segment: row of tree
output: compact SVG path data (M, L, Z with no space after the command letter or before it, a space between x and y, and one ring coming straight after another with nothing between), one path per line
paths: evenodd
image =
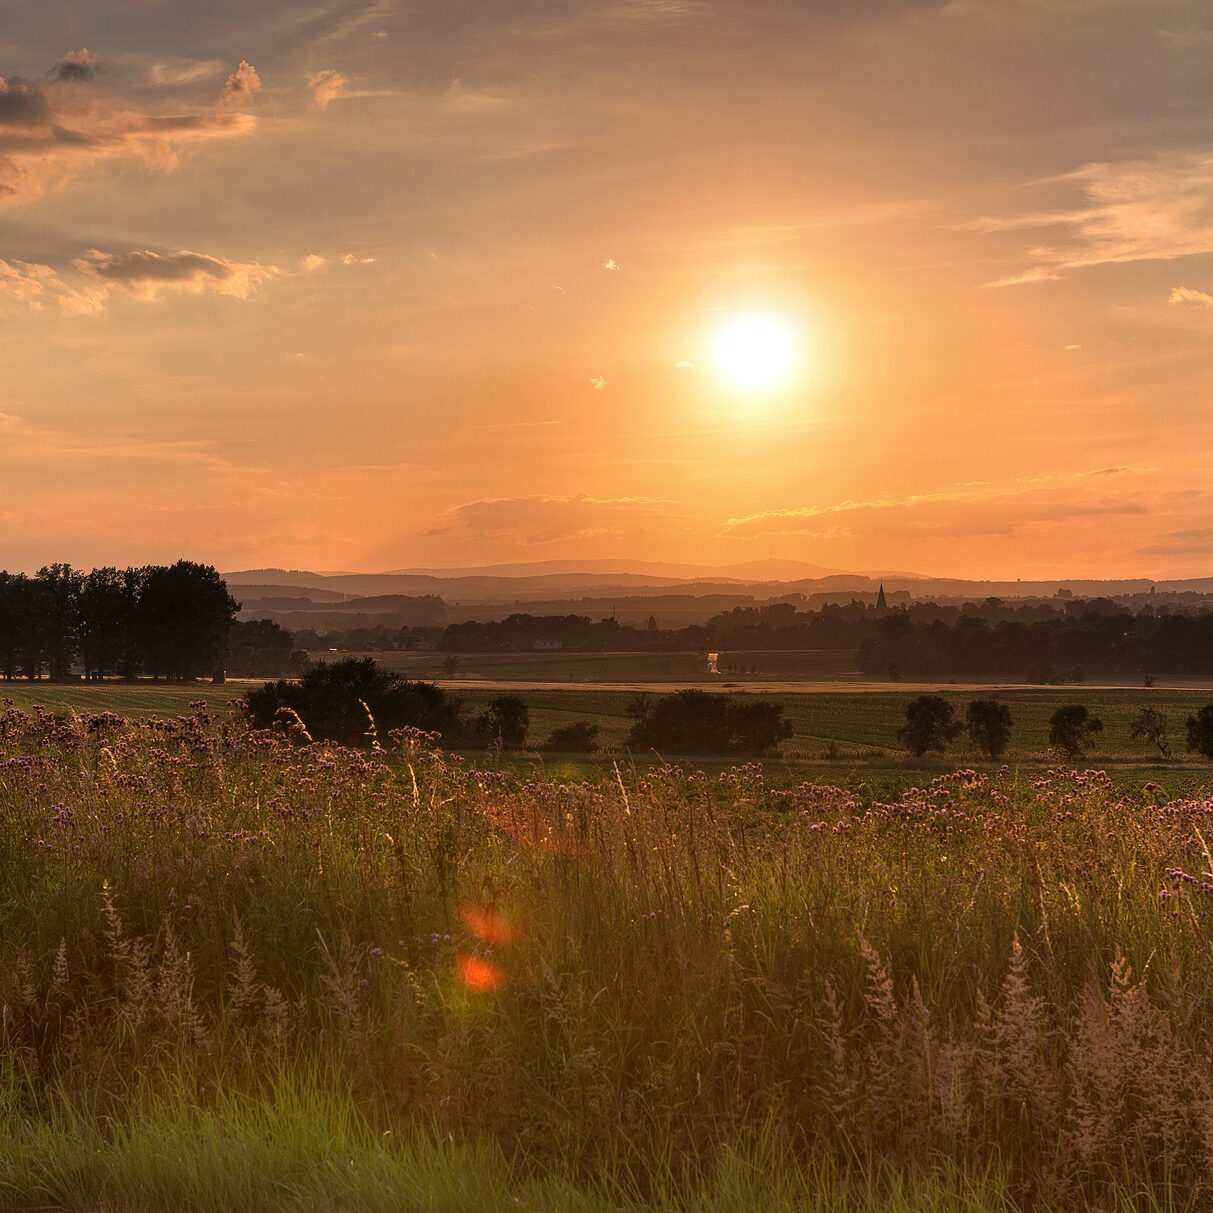
M1006 750L1014 723L1008 705L991 699L969 701L963 720L956 719L953 705L940 695L923 695L912 700L905 709L906 723L896 735L916 757L932 751L942 753L964 732L976 747L989 758L998 759ZM1049 719L1049 746L1072 760L1083 757L1095 736L1103 730L1103 722L1080 703L1060 706ZM1144 740L1156 747L1165 759L1171 756L1167 719L1160 710L1147 706L1140 710L1131 725L1131 737L1135 740ZM1186 749L1213 760L1213 702L1188 717L1186 723Z
M97 568L85 573L66 564L45 565L34 577L0 571L0 674L5 679L41 677L45 670L55 679L67 679L78 660L89 681L115 675L132 678L139 674L184 680L223 673L228 647L228 633L239 605L228 593L225 583L213 567L182 560L171 566L151 565L138 568Z
M953 624L915 622L908 613L897 611L877 622L875 634L861 644L855 658L859 669L870 674L934 678L950 676L1029 675L1037 682L1081 681L1082 673L1124 676L1213 674L1213 611L1194 615L1102 614L1093 611L1029 623L1004 621L991 625L981 617L967 615Z

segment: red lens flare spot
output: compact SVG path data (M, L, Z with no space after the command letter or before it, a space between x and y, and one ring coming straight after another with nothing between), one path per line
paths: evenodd
M485 942L496 945L508 945L518 942L522 937L522 932L490 910L464 905L459 908L460 915L468 929Z
M504 977L500 970L488 962L478 957L466 955L458 955L456 965L460 980L467 989L476 993L488 992L501 987Z

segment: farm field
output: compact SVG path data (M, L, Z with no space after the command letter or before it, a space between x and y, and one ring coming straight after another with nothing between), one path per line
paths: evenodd
M338 656L371 656L383 667L398 670L411 678L442 681L449 678L444 666L449 655L458 658L458 673L451 683L469 680L541 682L635 683L639 682L718 685L728 680L762 681L856 682L867 681L867 677L854 668L854 650L734 652L721 655L722 673L711 675L705 654L690 652L658 653L591 653L571 652L493 653L387 652L344 654ZM328 653L311 653L312 659L333 659L339 655Z
M1059 760L1048 753L1048 719L1061 704L1082 703L1105 724L1080 767L1124 767L1187 789L1213 783L1213 766L1200 756L1184 753L1186 717L1213 700L1213 689L1079 687L1062 688L935 687L953 706L959 718L970 699L992 695L1009 706L1014 722L1011 743L1002 760L1014 766L1056 765ZM935 770L962 761L981 768L990 765L962 734L946 755L913 759L896 739L908 703L922 690L918 688L842 690L809 684L790 691L732 693L767 694L783 706L795 732L771 766L784 772L788 781L804 778L806 766L849 787L870 782L881 769L901 787L914 770ZM227 705L261 683L257 680L231 680L219 686L204 681L186 685L141 683L69 684L13 682L0 685L0 697L27 711L40 706L51 712L113 713L130 718L188 715L194 703L205 702L213 714L235 715ZM600 725L599 744L607 754L621 755L631 721L625 711L636 690L557 685L538 688L517 684L506 688L526 701L530 713L529 746L538 747L553 729L586 719ZM1143 706L1151 706L1167 716L1172 757L1166 760L1146 742L1130 738L1131 722ZM442 683L448 691L479 711L503 689L480 689L452 679ZM652 762L658 756L635 754L627 758ZM654 683L650 693L667 693L670 689ZM548 755L548 767L561 761Z
M0 1098L0 1207L7 1209L494 1209L644 1210L1040 1211L1064 1208L1203 1210L1213 1199L1213 1095L1206 1062L1213 1042L1213 919L1206 840L1213 803L1119 790L1102 774L938 773L886 801L815 783L777 787L759 767L614 769L576 786L409 748L380 754L250 734L223 714L101 727L8 711L0 728L0 1002L5 1007Z

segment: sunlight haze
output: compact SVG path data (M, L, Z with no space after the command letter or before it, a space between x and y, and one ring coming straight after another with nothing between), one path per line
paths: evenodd
M1213 541L1207 450L1213 442L1213 9L1198 0L577 1L556 5L388 0L190 4L178 1L13 0L0 27L0 567L31 570L54 559L87 566L192 558L222 567L376 570L587 558L726 565L772 557L835 568L983 578L1208 575Z

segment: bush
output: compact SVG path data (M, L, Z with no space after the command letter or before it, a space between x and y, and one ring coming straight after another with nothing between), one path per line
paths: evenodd
M588 721L578 721L553 729L548 738L543 744L542 749L551 752L591 753L598 749L597 737L599 733L599 725Z
M452 736L460 732L459 705L432 683L410 681L397 673L380 668L371 658L351 658L333 663L318 662L297 681L271 681L248 695L248 713L255 726L270 727L292 711L300 718L311 737L355 745L365 745L371 729L368 709L380 734L394 728L411 727Z
M633 699L625 711L636 721L626 739L629 746L679 753L722 754L761 754L773 752L780 742L792 737L792 725L783 718L783 705L763 700L742 700L735 696L690 689L653 699L643 696Z

